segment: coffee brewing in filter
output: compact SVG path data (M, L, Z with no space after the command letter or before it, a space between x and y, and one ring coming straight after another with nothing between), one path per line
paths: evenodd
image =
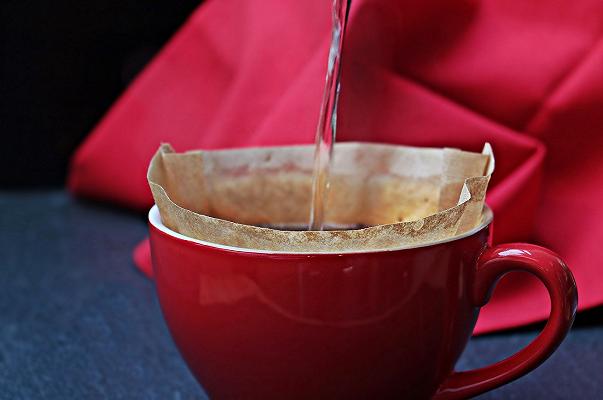
M481 154L453 149L419 148L393 145L345 142L335 145L325 217L326 224L337 226L363 225L364 229L332 231L289 231L266 228L261 226L302 226L307 224L311 200L313 146L270 147L176 153L169 144L162 144L151 161L148 172L148 180L163 223L169 228L185 236L212 243L240 248L279 252L345 252L405 248L445 239L464 233L480 224L488 182L494 169L494 157L488 143Z

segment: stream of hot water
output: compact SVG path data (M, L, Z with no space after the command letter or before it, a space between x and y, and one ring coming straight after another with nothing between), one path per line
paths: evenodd
M336 138L337 120L337 108L340 89L341 62L345 31L351 4L351 0L333 0L332 19L332 37L328 61L328 65L325 85L316 135L312 189L312 199L309 226L308 230L322 230L324 225L325 205L329 188L329 179L331 162L333 154L333 147Z

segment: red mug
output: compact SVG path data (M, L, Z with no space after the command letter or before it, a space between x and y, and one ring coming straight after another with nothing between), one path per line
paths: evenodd
M471 397L503 385L531 371L551 355L569 331L576 312L577 293L573 276L559 256L542 247L526 244L506 244L492 247L489 243L492 212L487 208L480 226L460 236L423 246L395 250L308 254L274 252L236 248L195 240L176 233L162 224L156 205L149 213L152 256L157 290L163 314L175 342L191 370L212 399L410 398L415 399L457 399ZM491 366L471 371L455 372L454 367L472 333L480 308L486 304L497 281L509 271L529 271L545 284L551 299L550 317L544 329L532 343L514 355Z

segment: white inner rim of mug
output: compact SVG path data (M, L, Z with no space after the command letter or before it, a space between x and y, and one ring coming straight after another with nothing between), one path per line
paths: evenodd
M149 222L155 227L166 234L178 239L219 249L247 253L270 254L343 254L366 253L392 251L417 248L432 246L457 240L468 237L478 232L483 229L492 222L493 214L490 208L484 204L484 209L482 215L482 222L474 228L462 234L440 240L417 245L413 245L394 247L383 249L336 251L279 251L254 249L231 246L209 242L188 237L172 230L162 223L160 213L156 204L150 210L148 216Z

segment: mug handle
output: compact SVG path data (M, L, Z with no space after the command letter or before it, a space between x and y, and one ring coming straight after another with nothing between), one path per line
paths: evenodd
M444 381L432 399L437 400L451 400L472 397L506 384L526 374L536 368L554 352L569 331L575 316L577 304L577 289L572 273L558 255L549 250L539 246L520 243L511 243L488 248L480 255L477 262L474 286L472 292L472 300L476 307L482 307L488 302L495 286L501 277L510 271L523 271L531 273L541 280L546 287L550 296L551 308L549 318L543 330L529 345L513 355L495 364L479 369L460 372L455 371Z

